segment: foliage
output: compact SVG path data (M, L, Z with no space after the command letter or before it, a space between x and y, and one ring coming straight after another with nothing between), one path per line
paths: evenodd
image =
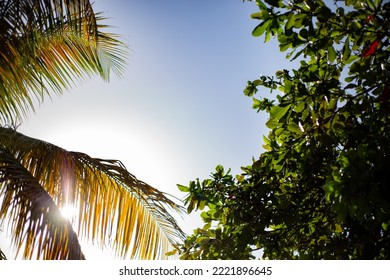
M167 254L184 235L169 211L181 211L181 207L163 193L136 178L128 172L120 161L98 159L79 152L71 152L46 142L28 137L4 124L14 123L34 108L34 97L40 100L51 92L60 92L76 81L97 73L107 81L111 70L119 74L123 71L126 46L112 34L102 32L101 17L94 13L89 0L16 0L0 1L0 224L5 223L12 235L14 245L24 258L63 259L85 259L78 238L78 234L99 243L102 247L110 244L117 254L123 257L146 259L165 258ZM60 215L60 208L68 205L76 207L78 212L73 224ZM0 249L0 259L6 259L4 253Z
M67 151L49 143L23 135L10 128L0 128L0 197L3 196L0 211L0 220L8 220L13 234L13 241L17 246L18 251L24 247L23 257L29 259L33 257L48 259L78 259L83 258L77 235L69 221L62 217L59 209L68 205L74 205L79 210L74 222L80 235L98 241L102 246L111 245L119 255L132 258L151 259L164 257L164 252L169 252L171 244L175 244L182 235L181 231L174 219L168 212L167 207L180 211L178 206L164 194L131 175L120 161L92 158L85 154Z
M103 19L99 13L94 13L92 6L88 0L73 0L69 1L59 0L24 0L20 1L6 0L0 2L0 111L0 122L6 123L16 122L28 115L29 110L34 108L34 99L40 101L51 92L61 93L63 89L67 89L75 83L73 82L88 77L96 73L108 81L111 69L119 75L123 70L126 54L126 46L113 34L101 32L107 26L100 24Z
M186 240L182 247L182 259L245 259L254 257L253 251L262 249L262 257L268 259L390 259L390 179L387 174L390 163L390 49L389 45L390 15L390 3L378 0L334 1L325 5L324 1L301 0L286 1L276 0L256 1L259 11L251 16L261 21L253 30L253 36L264 36L264 42L277 38L281 52L287 51L287 58L298 63L296 69L280 69L273 77L263 76L248 83L244 93L253 98L253 109L270 114L266 125L270 132L264 139L264 152L249 166L243 168L243 174L233 177L218 166L211 179L191 181L189 186L178 186L183 191L188 192L186 203L189 212L200 210L205 225ZM277 94L274 100L258 97L260 87Z

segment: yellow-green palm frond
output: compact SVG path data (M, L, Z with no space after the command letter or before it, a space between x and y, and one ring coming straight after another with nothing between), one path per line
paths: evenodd
M68 220L62 217L58 208L48 193L30 173L24 166L20 164L8 150L0 145L0 182L4 182L0 193L3 197L3 201L0 209L0 219L7 217L10 224L13 229L13 241L17 246L17 252L24 245L23 257L29 259L35 255L44 259L84 259L77 236Z
M163 193L143 182L138 180L124 168L121 162L114 160L107 160L92 158L85 154L76 152L70 152L43 141L28 137L9 128L0 128L0 147L6 148L20 164L24 166L52 198L55 204L60 208L66 205L73 205L78 208L77 229L80 235L99 241L101 245L110 244L120 256L141 259L151 259L164 258L166 253L172 250L176 243L183 238L183 234L169 210L181 211L181 207L176 204ZM8 178L3 176L3 180ZM5 181L5 185L10 184Z
M89 0L6 0L0 2L0 120L5 122L25 117L30 109L34 109L34 99L40 100L52 90L57 93L72 86L75 81L87 78L96 73L104 79L108 81L111 70L120 75L123 71L127 50L126 46L120 42L115 34L101 32L106 26L99 24L103 19L99 14L95 14Z

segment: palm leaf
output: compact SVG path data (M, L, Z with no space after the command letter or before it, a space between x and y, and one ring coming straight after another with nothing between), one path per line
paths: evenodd
M49 143L28 137L9 128L0 128L0 147L6 148L18 162L26 168L50 196L59 208L67 204L77 205L79 212L77 224L77 230L80 235L96 240L103 246L107 244L112 245L114 249L120 256L141 259L149 259L164 258L165 254L183 237L183 233L168 209L181 211L181 208L163 193L143 182L138 180L128 172L120 161L97 159L82 153L67 151ZM3 174L3 180L8 180L7 176ZM11 183L5 181L6 186Z
M106 26L99 24L104 19L98 14L94 14L90 1L84 0L9 0L0 2L0 121L8 122L27 116L30 109L34 109L35 100L41 101L51 91L58 93L71 87L75 81L82 80L96 73L108 81L111 69L117 74L122 73L125 64L126 46L118 40L115 34L101 32Z
M7 259L5 254L4 253L1 249L0 247L0 260L6 260Z
M77 236L69 222L61 216L60 212L56 205L48 193L30 173L13 156L8 150L0 146L0 182L4 182L1 192L3 199L0 212L0 218L7 216L14 231L13 241L17 246L17 252L24 244L24 249L23 258L31 259L35 253L38 258L42 256L45 259L84 259Z

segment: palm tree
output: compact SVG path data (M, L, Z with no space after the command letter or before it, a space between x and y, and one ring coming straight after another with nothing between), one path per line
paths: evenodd
M121 257L145 259L162 258L183 235L170 211L174 210L181 211L181 207L165 194L137 179L129 173L120 161L93 158L83 153L67 151L55 145L23 135L7 124L25 118L34 107L36 100L40 101L51 92L59 93L73 85L74 81L87 78L95 73L107 81L111 70L120 75L123 70L126 53L126 46L118 40L116 35L102 32L101 17L94 12L88 0L0 0L0 222L5 222L12 235L12 240L18 252L22 252L23 258L58 259L85 259L77 236L84 236L98 241L103 246L109 243ZM60 215L60 209L67 205L74 205L78 210L76 221L72 223ZM5 254L0 250L0 259L5 259Z

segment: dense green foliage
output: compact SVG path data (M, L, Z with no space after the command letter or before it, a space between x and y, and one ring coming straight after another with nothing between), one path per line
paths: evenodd
M257 1L259 11L251 16L261 22L253 30L253 36L263 36L266 42L274 38L278 40L281 52L287 51L287 58L299 65L294 69L282 69L273 76L262 76L256 80L249 82L244 92L254 100L253 108L270 116L266 124L270 132L264 139L264 151L259 158L243 169L243 174L236 176L231 175L219 165L210 179L191 181L188 186L178 186L182 191L187 192L186 205L189 211L202 210L201 216L205 224L186 240L182 247L181 258L186 259L243 259L254 258L255 250L261 250L264 259L390 259L390 177L388 173L390 166L390 49L389 45L390 21L390 2L378 0L331 1L297 0L288 1L275 0ZM276 98L263 98L259 89L265 90L262 95L275 94Z

